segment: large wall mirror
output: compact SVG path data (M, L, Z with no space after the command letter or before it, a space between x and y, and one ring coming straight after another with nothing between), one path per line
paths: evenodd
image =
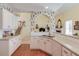
M51 26L51 22L49 17L46 15L41 14L39 15L35 18L35 31L38 32L46 32L50 31Z

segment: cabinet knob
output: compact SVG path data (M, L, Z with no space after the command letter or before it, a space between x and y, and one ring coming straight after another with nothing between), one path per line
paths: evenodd
M68 52L64 50L64 53L68 54Z

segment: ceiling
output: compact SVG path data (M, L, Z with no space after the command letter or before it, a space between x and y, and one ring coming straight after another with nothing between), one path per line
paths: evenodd
M17 12L21 12L34 11L43 11L47 10L56 11L64 4L61 3L10 3L9 5L14 8L16 9L13 11ZM47 8L46 9L46 7L47 7Z
M61 13L65 12L73 8L74 7L79 6L79 3L66 3L62 5L55 13L57 15Z
M75 5L79 5L78 3L5 3L7 4L3 3L5 4L6 7L6 5L12 8L13 12L17 13L20 12L27 12L36 11L34 12L39 11L47 11L45 10L50 11L51 11L55 13L56 14L58 14L64 12L69 9Z

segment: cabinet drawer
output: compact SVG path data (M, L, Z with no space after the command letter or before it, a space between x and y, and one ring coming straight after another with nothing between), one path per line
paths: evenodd
M78 56L76 54L72 53L72 56Z
M71 56L71 51L70 51L67 49L63 47L62 48L62 56Z

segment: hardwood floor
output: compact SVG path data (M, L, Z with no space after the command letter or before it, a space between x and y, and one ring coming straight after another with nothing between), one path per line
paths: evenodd
M14 56L48 56L50 55L40 50L32 50L30 49L30 45L24 44L23 44L11 55Z

